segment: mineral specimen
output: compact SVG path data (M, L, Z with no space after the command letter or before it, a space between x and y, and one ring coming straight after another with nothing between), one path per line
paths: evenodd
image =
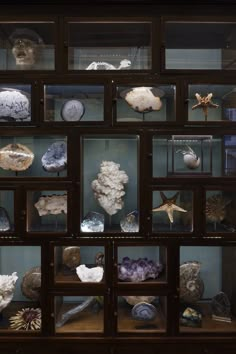
M5 208L1 207L0 208L0 232L5 232L10 230L11 229L10 220L7 212Z
M100 166L100 173L98 173L98 178L92 182L91 186L94 192L94 195L103 209L110 215L116 214L119 210L123 208L124 203L122 197L125 195L124 186L128 181L128 177L125 171L119 170L120 165L112 161L103 161Z
M130 67L131 65L131 61L126 59L123 59L118 67L116 67L113 65L109 63L105 62L95 62L95 61L90 64L89 65L86 69L87 70L119 70Z
M34 156L33 152L24 145L17 143L13 144L10 144L0 149L0 167L6 170L19 171L23 171L29 168L33 162Z
M41 267L37 266L36 266L27 271L24 275L22 279L21 286L21 290L24 296L31 300L38 301L40 300L41 284Z
M67 195L65 194L66 195L61 195L41 196L39 199L34 205L38 211L40 217L41 216L50 214L54 215L57 215L62 213L67 214Z
M227 295L223 292L219 292L219 293L215 295L212 299L211 303L212 313L212 318L216 320L228 322L231 322L231 305Z
M82 282L99 282L102 280L104 271L103 267L98 266L98 267L89 268L82 264L76 268L76 272L79 278Z
M68 268L72 270L79 266L80 262L80 247L78 246L69 246L63 248L62 256L62 260L63 264L67 266Z
M103 232L104 230L104 215L100 213L92 211L88 213L87 214L81 224L81 231L84 232Z
M202 317L201 313L192 308L188 307L187 307L182 314L180 318L180 324L187 327L201 327L202 321Z
M23 94L19 91L11 89L6 89L1 92L0 93L0 119L3 120L14 120L14 121L26 119L30 117L30 104L29 99L25 96L27 95Z
M41 309L39 308L23 308L14 315L9 318L10 324L10 328L16 330L40 330L41 328Z
M105 259L104 253L100 252L98 252L95 257L95 264L98 266L103 266L104 264L104 257Z
M123 297L127 302L128 304L132 305L132 306L137 304L141 302L149 303L153 302L156 298L155 296L133 296L129 295L131 296L123 296Z
M188 303L194 303L201 299L202 296L204 291L204 285L203 281L200 277L200 263L196 261L191 261L183 263L180 267L180 299L185 302Z
M82 117L84 115L85 109L84 105L81 101L74 99L72 99L67 101L62 105L61 112L61 116L64 121L79 121Z
M137 210L134 210L128 214L123 218L122 218L120 222L121 230L124 232L138 232L139 230L139 214Z
M163 265L155 262L146 258L140 258L136 260L132 260L128 257L124 257L121 264L119 265L118 266L118 278L123 281L139 282L144 281L147 279L156 279L162 271L163 269Z
M42 157L41 162L42 160L42 165L45 170L49 172L59 172L65 169L66 169L67 163L67 146L65 142L54 142L54 143L50 145L50 146Z
M140 302L135 305L134 306L132 309L132 316L135 320L148 321L154 320L157 315L157 310L155 306L149 303L144 302Z
M15 288L15 284L18 278L17 273L13 271L12 275L0 275L0 313L1 313L3 309L7 307L10 302L12 301L14 293Z

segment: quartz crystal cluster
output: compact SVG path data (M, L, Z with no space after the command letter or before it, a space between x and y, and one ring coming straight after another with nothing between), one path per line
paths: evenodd
M0 275L0 313L4 308L8 306L8 304L12 301L14 293L15 288L15 284L18 278L17 273L13 271L12 275Z
M146 258L140 258L136 260L133 260L128 257L124 257L121 264L118 267L118 278L123 281L139 282L144 281L147 279L156 279L162 271L163 269L163 265L155 262L153 260L149 260Z

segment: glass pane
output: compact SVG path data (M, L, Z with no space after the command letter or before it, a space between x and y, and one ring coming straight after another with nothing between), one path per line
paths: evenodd
M110 136L100 135L98 136L87 136L83 138L83 220L81 226L81 232L138 232L139 228L138 201L138 139L137 135L129 136Z
M234 135L225 135L224 138L224 175L228 176L232 176L236 175L236 136Z
M236 92L235 85L208 85L203 84L199 85L189 85L188 90L188 121L235 121L234 112L236 108Z
M236 32L236 24L228 22L201 22L167 21L165 27L165 42L166 46L165 53L165 65L166 69L180 69L184 70L189 69L220 70L236 70L235 56L236 48L235 44Z
M117 87L116 113L118 122L130 122L163 121L176 121L176 114L175 110L176 108L175 85L161 85L152 87L142 86L138 87L124 86Z
M232 190L210 190L206 192L206 205L205 209L206 221L206 232L235 232L236 228L235 215L236 191Z
M148 22L113 22L69 22L69 44L68 61L70 70L139 70L151 68L151 24Z
M67 191L63 190L55 190L51 191L47 190L43 191L36 190L38 191L27 191L27 231L30 232L55 232L55 233L67 231Z
M75 333L80 332L89 333L102 333L104 330L104 300L103 296L56 296L54 304L55 308L55 329L56 333Z
M0 23L0 70L55 70L54 58L54 23L50 22L11 22L7 23Z
M152 217L152 228L153 232L189 232L193 231L193 195L192 191L182 190L178 191L174 190L165 190L161 191L153 191Z
M16 122L20 122L22 123L31 121L31 85L24 85L10 84L0 84L0 122L10 122L8 123Z
M236 282L235 271L236 247L228 246L221 247L219 246L182 246L180 249L180 331L183 332L236 332L236 307L235 296Z
M81 282L94 282L98 283L100 282L104 282L105 256L104 246L84 246L74 245L72 246L56 246L54 249L54 274L56 283L70 283L77 284Z
M118 296L117 301L118 310L117 327L118 332L125 332L135 334L142 332L150 334L153 333L161 333L165 332L166 328L166 297L160 296L147 295L135 296L128 295L126 296Z
M14 246L0 246L0 272L1 286L0 290L1 300L0 331L7 330L21 332L32 332L41 330L41 310L40 299L41 277L41 248L38 246Z
M97 85L45 85L44 89L45 93L45 107L44 120L49 122L52 121L60 122L62 121L69 122L100 121L104 121L104 87Z
M167 262L166 255L166 248L152 245L153 246L126 246L118 247L118 281L127 282L143 282L147 283L154 282L161 282L166 281Z
M9 190L0 190L0 233L3 232L8 232L13 231L15 227L14 224L14 192Z
M206 135L168 135L166 136L154 136L152 145L153 151L153 158L152 162L153 166L153 177L164 177L179 176L197 175L199 176L204 175L216 177L221 176L226 174L226 172L222 170L222 163L224 160L223 148L226 152L227 148L222 146L225 139L225 137Z
M64 136L21 136L16 137L8 136L0 136L0 177L37 177L63 177L67 175L67 138Z

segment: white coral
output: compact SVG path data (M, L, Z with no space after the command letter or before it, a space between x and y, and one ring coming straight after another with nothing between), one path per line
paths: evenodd
M122 198L125 194L124 188L124 184L128 182L128 177L124 170L119 170L120 165L112 161L103 161L100 166L100 173L98 173L98 178L92 182L91 186L94 192L94 195L103 209L110 215L116 214L118 210L122 209L124 204Z
M13 271L12 275L0 275L0 312L10 303L12 299L14 294L15 284L18 278L17 273Z

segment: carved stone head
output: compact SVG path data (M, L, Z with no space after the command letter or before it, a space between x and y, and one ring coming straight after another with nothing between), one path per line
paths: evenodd
M38 59L43 43L42 38L34 31L30 29L26 28L19 28L14 31L10 37L10 41L12 44L12 53L15 59L16 66L29 67L34 66Z

